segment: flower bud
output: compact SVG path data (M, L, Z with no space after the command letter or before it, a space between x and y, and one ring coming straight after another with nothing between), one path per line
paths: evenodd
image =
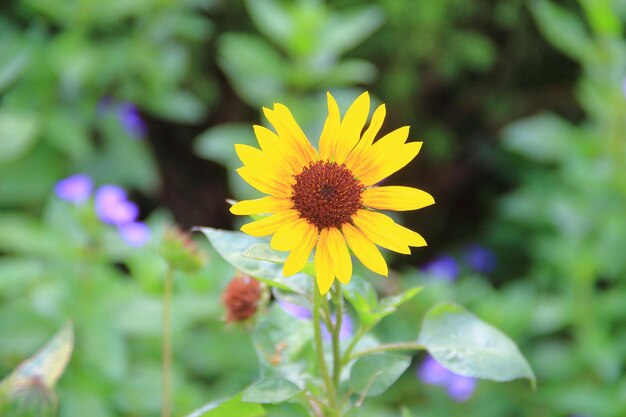
M166 260L177 269L189 273L196 272L204 266L206 260L194 242L190 239L189 235L183 232L175 226L167 229L164 235L162 246L162 253Z
M262 294L261 286L258 281L247 275L243 275L233 278L225 290L222 296L222 300L226 310L226 322L239 322L247 320L256 313Z

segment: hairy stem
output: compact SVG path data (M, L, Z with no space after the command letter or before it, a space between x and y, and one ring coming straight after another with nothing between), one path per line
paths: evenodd
M320 295L318 289L314 287L314 295L313 318L314 334L315 348L319 367L322 378L326 387L326 391L328 396L328 405L334 415L337 415L337 396L335 386L331 377L325 360L321 330L321 320L320 311L322 307L322 303L327 303L326 299Z
M171 413L171 376L172 354L171 316L171 306L173 283L173 278L174 272L172 266L169 264L165 277L163 292L162 327L162 408L161 417L170 417Z
M343 297L341 284L337 283L332 294L334 303L336 308L335 317L335 323L332 329L333 359L333 381L337 391L339 388L342 366L342 362L340 346L341 341L340 336L343 318Z

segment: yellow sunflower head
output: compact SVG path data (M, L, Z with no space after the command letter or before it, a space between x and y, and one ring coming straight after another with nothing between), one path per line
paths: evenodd
M387 265L376 245L405 255L410 253L409 247L425 246L426 242L419 234L395 223L392 219L376 210L414 210L433 204L434 198L423 190L402 186L375 186L382 180L408 164L419 152L422 142L406 142L410 128L402 127L373 142L385 118L385 104L377 108L367 129L363 132L370 110L369 94L365 92L356 99L342 119L335 99L328 93L328 113L319 142L319 151L312 146L286 106L275 103L273 110L264 108L264 113L276 132L261 126L253 126L260 148L235 144L236 151L244 166L237 170L244 180L267 196L259 199L240 201L231 207L231 213L238 215L270 214L268 217L244 225L240 230L252 236L272 236L270 246L276 250L290 252L284 265L283 275L289 276L301 271L306 264L311 253L315 248L314 263L319 291L324 295L330 288L336 278L345 285L351 280L352 264L349 249L369 269L381 275L388 275Z

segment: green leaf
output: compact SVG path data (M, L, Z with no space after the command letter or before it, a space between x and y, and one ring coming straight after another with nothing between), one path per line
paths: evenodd
M418 340L438 362L450 370L461 375L498 381L508 381L519 378L528 378L534 386L535 382L535 375L527 362L513 341L499 330L485 323L459 305L448 303L442 303L437 305L426 314Z
M313 337L313 331L310 321L298 319L285 312L277 303L273 303L267 314L263 315L258 322L253 334L253 344L260 362L263 377L278 376L298 385L308 377L306 364Z
M247 402L267 404L274 403L281 403L291 398L303 390L294 384L285 379L277 377L269 377L260 379L245 389L243 393L242 401Z
M380 322L383 318L395 312L400 305L410 300L422 290L422 287L415 287L397 295L387 297L379 301L375 290L372 285L363 279L358 277L353 277L350 283L345 288L344 294L346 298L351 304L359 316L361 322L364 326L369 328L374 326Z
M278 44L287 48L293 35L293 23L291 18L285 9L278 3L273 0L247 0L246 5L252 20L259 30L263 34Z
M233 33L227 33L218 40L218 62L228 77L239 96L252 106L268 105L274 101L276 97L282 96L287 65L279 53L262 39L252 35Z
M194 144L194 149L197 155L206 159L216 162L232 169L238 168L242 163L237 156L234 147L235 144L257 145L252 126L248 124L234 124L224 124L207 130L198 136Z
M187 415L186 417L222 417L226 416L249 417L262 417L266 415L263 407L258 404L242 402L243 393L240 393L229 399L211 402Z
M215 248L222 257L233 266L239 270L250 275L271 286L304 294L306 294L311 283L310 277L304 274L300 273L290 277L284 277L282 273L282 265L264 260L253 259L243 255L252 245L258 244L264 242L259 239L240 232L227 231L210 228L205 228L199 227L198 230L205 234Z
M43 383L49 390L53 389L67 366L73 350L74 343L73 328L71 323L67 323L41 350L18 366L8 377L4 379L0 385L0 392L8 392L10 396L14 393L27 388L35 384Z
M0 94L15 81L19 78L31 60L31 51L29 50L22 49L22 45L16 45L15 43L8 41L10 42L3 42L0 51ZM15 39L10 40L15 41Z
M577 16L563 7L546 0L536 0L531 3L531 8L538 26L543 34L557 49L575 59L582 61L586 60L593 52L593 44L586 29L582 20Z
M12 111L3 111L0 115L0 164L18 158L28 151L35 144L37 129L37 119L35 115L31 114Z
M410 364L411 360L410 356L388 353L378 353L366 356L357 360L351 369L349 383L350 388L358 393L368 397L381 394L394 384L397 379L403 374Z
M267 413L267 417L310 417L309 412L302 406L298 404L290 403L285 403L283 404L272 404L264 405L263 407Z
M381 26L383 22L383 15L381 9L377 7L369 7L361 9L331 16L328 23L320 35L317 42L323 48L323 52L339 55L351 49L363 41Z
M540 114L523 119L512 124L507 127L504 132L504 140L506 147L531 159L542 162L555 162L564 159L572 145L572 141L575 140L577 134L574 128L565 120L553 114Z
M259 260L263 260L276 263L285 263L288 256L289 252L285 252L277 251L272 249L269 244L265 243L260 243L250 246L243 254L243 255L250 258Z

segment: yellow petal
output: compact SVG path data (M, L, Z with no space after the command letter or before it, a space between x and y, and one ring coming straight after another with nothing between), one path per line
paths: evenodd
M270 176L266 175L262 170L254 170L249 167L242 167L236 170L239 175L249 184L258 190L265 194L269 194L277 197L288 198L292 195L292 189L290 185L283 182L280 182Z
M344 238L339 229L333 228L328 228L328 249L330 253L334 269L334 275L344 284L348 284L352 275L352 261Z
M385 210L390 210L403 211L420 209L429 205L434 204L434 198L428 193L422 190L410 187L398 186L383 186L368 188L362 193L363 205L373 208Z
M298 160L294 155L296 152L289 142L281 139L275 133L263 126L255 125L253 128L260 146L267 158L272 164L284 167L287 172L291 175L295 175L301 172L304 166L307 166L310 161L304 160Z
M349 246L357 258L368 268L374 272L386 276L388 275L388 267L382 255L374 243L364 235L362 231L347 223L342 226L342 230Z
M279 103L274 103L274 111L264 108L264 112L267 118L274 127L278 135L281 139L289 142L293 145L295 152L302 161L306 161L305 166L309 162L318 159L317 152L310 143L286 106Z
M267 178L271 178L272 180L291 184L295 183L292 173L285 169L285 165L281 164L272 163L268 157L269 154L267 154L261 150L251 146L243 144L235 144L235 151L244 165L255 171L261 171Z
M362 178L365 174L387 162L402 146L407 140L409 132L409 127L405 126L395 130L384 136L370 147L363 149L359 156L358 160L352 160L349 168L357 178Z
M326 294L331 287L334 280L333 265L328 246L328 229L327 228L320 230L314 261L316 275L316 279L320 292L322 295Z
M327 95L328 109L328 114L320 137L319 148L320 156L321 160L328 160L332 159L335 144L339 137L340 115L338 106L333 96L328 91Z
M299 217L297 211L293 210L288 210L279 212L263 219L246 224L241 227L241 231L252 236L266 236L274 233L284 224L294 221Z
M383 123L386 113L386 109L384 104L380 104L374 113L370 124L359 142L348 156L345 162L347 167L352 170L356 163L362 156L363 152L367 150L371 146Z
M383 160L373 164L371 168L360 177L361 183L366 186L374 185L404 167L416 157L420 150L423 142L411 142L403 145L393 153Z
M239 201L230 208L230 213L237 215L249 215L270 213L274 213L292 208L293 204L290 199L282 198L278 198L269 196L258 199Z
M380 213L373 212L365 210L360 210L353 217L353 222L365 235L369 239L375 243L383 247L396 252L404 254L410 254L409 245L407 241L406 236L398 234L397 224L389 217Z
M272 249L282 251L288 251L294 248L300 241L308 228L309 224L306 220L299 218L293 222L285 224L278 229L271 239L270 245Z
M317 228L313 225L309 224L305 232L289 254L283 268L283 275L290 276L302 270L307 262L310 254L317 242L318 232Z
M339 164L344 163L346 158L359 141L363 129L366 121L369 115L370 101L369 94L365 92L355 100L346 113L340 125L339 133L334 151L333 160Z

